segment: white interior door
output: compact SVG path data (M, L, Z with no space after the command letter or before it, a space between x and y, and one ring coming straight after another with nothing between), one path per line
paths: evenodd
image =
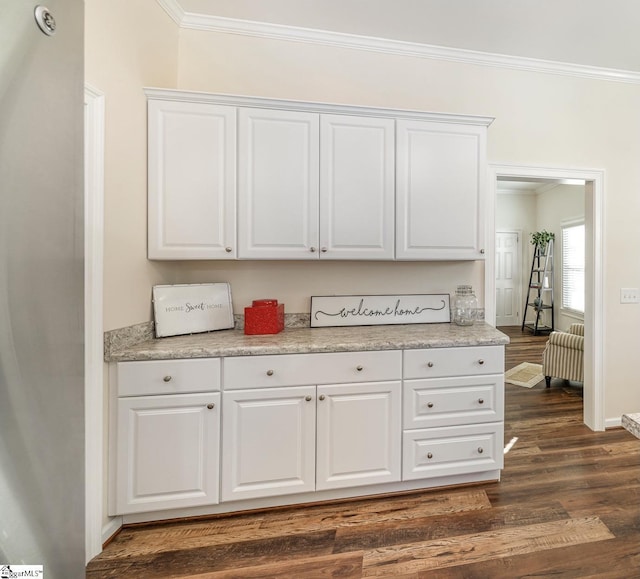
M496 233L496 257L495 262L496 284L496 326L514 326L521 325L521 269L519 233L511 231Z

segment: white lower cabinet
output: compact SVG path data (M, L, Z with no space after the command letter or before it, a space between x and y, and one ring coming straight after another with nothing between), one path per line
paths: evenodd
M219 502L219 480L221 397L219 390L221 369L220 358L205 359L120 362L112 367L110 447L109 451L110 479L109 515L120 515L215 504Z
M504 352L502 345L429 349L286 354L118 363L112 367L109 514L151 520L171 508L169 517L194 514L193 506L214 513L309 501L498 479L503 464Z
M116 513L121 514L218 503L220 393L184 394L119 398L117 404L118 427L117 438L117 449Z
M323 490L399 481L401 458L401 381L318 386L317 428L316 490Z
M228 501L365 485L400 480L401 388L400 381L388 382L235 390L224 393L223 445L222 450L222 501Z
M504 365L504 348L500 346L482 346L405 351L403 362L403 429L403 481L462 475L478 472L497 471L503 467Z
M225 392L223 396L224 409L222 463L222 500L226 501L289 494L314 490L315 421L315 386L255 389Z

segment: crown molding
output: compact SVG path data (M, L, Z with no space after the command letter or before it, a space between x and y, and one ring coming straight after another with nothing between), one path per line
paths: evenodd
M180 4L177 0L156 0L157 2L174 21L179 26L181 26L186 13Z
M483 66L512 69L590 79L640 84L640 72L616 69L524 57L520 57L448 47L322 30L185 12L178 0L156 0L159 4L181 28L205 31L315 44L389 54L449 61Z

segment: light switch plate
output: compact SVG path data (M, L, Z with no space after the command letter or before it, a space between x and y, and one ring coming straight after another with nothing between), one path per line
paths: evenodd
M620 293L620 303L624 304L635 303L640 303L640 288L621 288Z

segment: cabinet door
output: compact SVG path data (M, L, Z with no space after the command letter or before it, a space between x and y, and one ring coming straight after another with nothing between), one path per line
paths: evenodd
M375 118L339 115L322 115L321 120L320 149L320 257L331 259L394 259L395 150L394 119Z
M236 115L234 107L197 103L149 100L148 105L148 253L149 259L227 259L236 257Z
M312 113L240 108L239 112L238 204L239 258L318 259L319 183L319 116Z
M401 474L401 381L318 386L317 421L317 459L316 490L322 490L399 481Z
M220 393L169 395L118 398L116 500L116 514L124 514L218 503L220 408Z
M315 487L315 386L246 390L224 392L223 446L222 455L222 501L229 501L313 491Z
M483 237L483 210L486 163L486 128L482 126L452 124L422 121L398 120L397 125L397 168L396 259L438 259L447 260L484 258L481 243Z

